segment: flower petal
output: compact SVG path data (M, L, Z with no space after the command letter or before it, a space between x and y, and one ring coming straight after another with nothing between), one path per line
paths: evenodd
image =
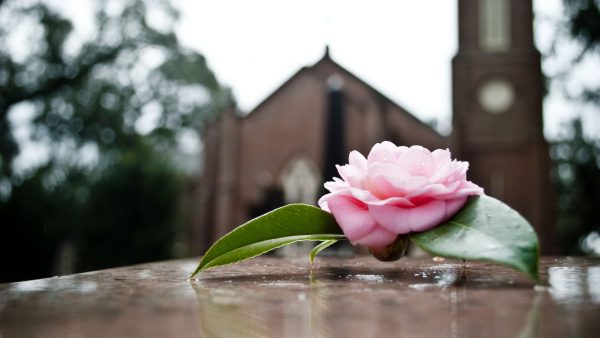
M465 196L446 201L446 214L443 220L441 221L443 222L451 218L465 205L469 197Z
M335 180L335 178L334 177L334 181L329 181L324 183L324 187L332 193L344 191L350 191L350 187L349 187L348 183L345 182L340 180Z
M351 186L357 187L362 185L362 180L365 175L360 169L354 166L348 164L343 166L335 165L342 179L347 182Z
M349 155L349 164L359 169L364 172L366 172L367 168L367 160L360 152L356 151L351 151Z
M412 146L398 158L398 163L409 173L414 176L431 177L435 172L435 163L430 151L423 147L419 146Z
M468 162L455 161L451 161L443 166L437 170L435 174L430 177L430 182L435 183L446 183L456 181L462 181L466 180L466 174L469 165Z
M380 162L386 163L391 161L392 163L396 161L396 157L394 153L397 147L392 143L388 141L383 141L385 142L375 144L368 155L367 159L369 165Z
M382 176L375 176L373 177L366 177L363 182L364 188L370 192L375 196L380 199L384 199L395 196L404 195L396 189L391 183Z
M364 203L371 203L379 201L380 199L375 196L369 191L364 189L356 188L350 186L350 191L352 196L361 201Z
M368 202L364 202L368 205L391 205L405 207L414 207L415 205L413 202L406 198L400 197L392 197L382 200L377 200Z
M451 154L449 150L447 149L437 149L432 152L432 157L435 163L436 171L437 171L445 165L451 162Z
M352 196L364 203L368 205L381 205L388 204L404 206L415 206L409 199L402 197L392 197L381 199L375 196L370 192L366 190L362 189L354 188L350 187L350 191Z
M410 194L414 191L424 188L430 183L427 178L420 176L413 176L408 173L403 166L395 163L376 163L369 166L367 174L363 180L364 189L370 190L374 189L373 193L382 199L394 196L400 197L404 197Z
M382 227L377 225L369 234L356 240L350 242L354 245L360 244L361 245L374 248L378 248L386 246L394 242L397 237L397 235L389 231Z
M423 196L427 196L431 198L440 199L445 199L445 196L455 194L460 187L462 182L452 182L447 184L439 184L441 183L424 185L422 188L416 189L406 196L406 198L413 199L417 197Z
M374 163L369 165L365 174L369 177L381 176L391 179L399 181L410 179L412 177L404 168L404 167L397 163Z
M342 229L346 237L351 241L355 241L371 233L376 225L375 221L369 213L367 206L363 203L351 197L343 195L337 195L327 199L327 205L331 212Z
M369 205L369 211L378 224L390 231L397 234L405 234L414 231L424 231L434 227L443 221L446 215L446 202L442 200L433 200L425 204L410 208L406 208L388 205L379 206Z

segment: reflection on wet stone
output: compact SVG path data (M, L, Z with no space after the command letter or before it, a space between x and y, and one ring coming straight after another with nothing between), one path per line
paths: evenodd
M275 275L229 277L233 282L223 284L221 280L207 276L192 283L198 297L202 334L208 337L244 336L293 337L345 337L426 336L435 332L434 336L457 337L470 336L525 337L559 336L573 330L545 331L548 335L540 335L540 308L555 306L552 301L544 297L545 291L536 291L531 283L516 273L495 266L472 263L467 264L468 280L460 280L464 267L461 263L431 264L413 260L408 263L389 267L384 264L355 265L349 264L328 264L313 270L312 277L301 274ZM555 272L560 270L549 268L550 280L569 292L562 294L569 299L580 294L579 287ZM218 301L223 293L235 298L235 303ZM581 282L583 276L566 271L567 277ZM225 326L221 329L215 328L216 322ZM579 330L583 337L586 331Z
M600 327L600 260L587 258L542 259L541 269L544 285L536 286L518 272L491 264L448 260L437 262L430 258L405 258L394 263L379 262L371 257L360 256L348 258L320 257L312 268L306 259L280 259L272 257L262 257L234 265L207 271L194 280L186 280L197 262L192 260L171 261L48 279L0 285L0 332L1 336L42 337L85 336L90 337L124 336L169 337L443 337L596 337Z

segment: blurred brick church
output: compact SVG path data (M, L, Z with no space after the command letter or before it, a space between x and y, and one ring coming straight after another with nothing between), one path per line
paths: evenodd
M333 60L327 50L322 58L312 66L302 68L248 114L241 114L234 105L204 132L205 155L203 175L194 189L193 221L189 236L192 254L200 254L217 238L249 219L286 203L300 202L313 204L323 192L322 183L337 175L334 165L346 163L348 151L357 150L366 155L374 143L389 140L399 145L421 145L430 149L449 148L455 157L470 162L469 179L484 187L487 194L497 197L515 208L531 222L539 233L544 253L552 252L554 216L548 147L543 135L542 106L543 87L539 52L534 48L532 2L520 0L458 0L458 26L459 50L452 61L453 81L453 130L451 135L443 136Z

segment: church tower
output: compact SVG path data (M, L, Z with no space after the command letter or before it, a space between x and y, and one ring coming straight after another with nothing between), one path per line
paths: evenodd
M460 153L461 158L470 161L469 178L485 188L486 194L499 198L517 210L532 223L540 237L543 253L553 253L554 198L550 175L550 162L547 143L544 138L542 108L543 84L540 53L535 49L533 38L533 17L531 0L458 0L459 28L459 50L453 61L453 107L454 143Z

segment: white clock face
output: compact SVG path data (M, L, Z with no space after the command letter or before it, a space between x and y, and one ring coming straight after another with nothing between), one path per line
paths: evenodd
M485 82L480 88L478 94L478 101L482 108L487 112L494 114L499 114L508 110L513 104L515 97L515 93L512 85L509 81L500 79L495 79Z

